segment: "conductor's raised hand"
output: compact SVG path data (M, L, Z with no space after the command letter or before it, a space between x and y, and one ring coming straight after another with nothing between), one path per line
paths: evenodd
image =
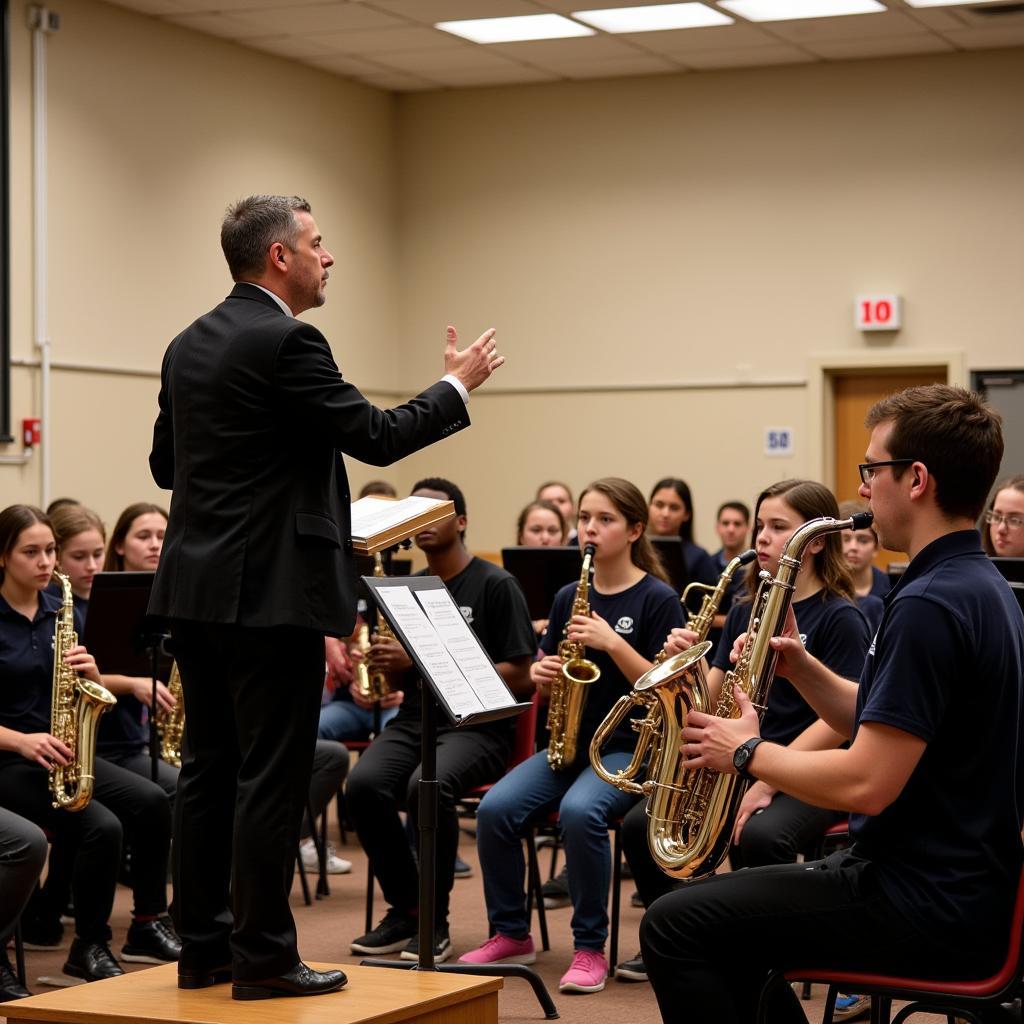
M495 329L488 329L473 343L461 352L457 348L458 337L456 329L452 326L448 326L446 331L445 364L445 372L456 377L469 392L479 387L499 367L504 363L505 358L496 354Z
M709 767L721 772L734 772L733 757L736 748L753 737L758 736L760 727L757 712L741 687L736 685L734 689L734 698L741 715L735 719L715 716L700 712L692 711L687 715L687 725L681 731L680 751L684 756L683 765L686 769Z

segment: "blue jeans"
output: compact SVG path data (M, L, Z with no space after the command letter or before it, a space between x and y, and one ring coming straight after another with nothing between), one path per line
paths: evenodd
M512 770L487 793L477 811L477 841L489 921L496 933L521 940L530 932L525 889L525 858L522 841L533 821L557 809L565 847L570 897L574 908L571 922L575 948L602 952L608 933L607 897L611 878L611 858L608 830L609 821L624 815L638 798L620 791L598 778L585 758L565 771L554 772L547 764L546 751L539 752ZM627 752L605 754L604 762L610 771L623 768L631 758Z
M318 738L343 742L350 740L364 740L369 738L374 726L374 713L372 709L366 709L346 700L334 700L321 707L319 721ZM381 730L398 713L399 707L381 709L380 720Z

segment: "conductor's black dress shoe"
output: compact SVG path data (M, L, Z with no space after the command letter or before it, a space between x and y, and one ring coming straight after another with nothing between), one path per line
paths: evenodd
M301 962L290 971L279 977L254 981L234 982L232 990L232 997L237 1000L250 1000L297 996L307 996L324 994L340 990L347 982L347 977L342 971L336 970L321 972L312 969Z
M193 968L183 967L179 962L178 973L178 989L200 989L232 981L232 970L230 962L226 962L216 968Z

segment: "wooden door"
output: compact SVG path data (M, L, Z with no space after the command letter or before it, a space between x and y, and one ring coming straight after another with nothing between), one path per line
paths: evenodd
M835 477L833 489L838 501L857 499L860 482L857 465L863 461L870 434L864 423L867 412L875 402L889 394L912 386L947 382L946 366L887 369L874 372L869 370L843 371L831 375L834 417L833 432ZM879 548L874 563L884 571L890 562L906 562L906 554Z

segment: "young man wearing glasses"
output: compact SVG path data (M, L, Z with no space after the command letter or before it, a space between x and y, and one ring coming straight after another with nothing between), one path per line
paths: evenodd
M960 388L936 385L902 391L876 404L868 414L869 439L860 492L869 502L882 545L909 554L909 568L885 600L885 611L858 684L838 677L802 649L792 615L783 636L771 641L780 656L777 672L791 680L828 725L851 740L848 750L806 751L759 741L757 713L737 688L741 718L725 719L692 712L682 733L685 764L754 777L811 804L849 809L852 847L820 862L741 870L700 881L658 900L643 919L642 954L665 1021L754 1022L768 971L805 966L934 978L981 978L993 972L1005 956L1012 906L1024 856L1020 833L1024 807L1021 706L1024 665L1024 618L1007 585L983 553L975 525L997 472L1003 448L1000 418L975 395ZM774 1023L806 1020L790 986L778 985L767 998L766 1018Z

